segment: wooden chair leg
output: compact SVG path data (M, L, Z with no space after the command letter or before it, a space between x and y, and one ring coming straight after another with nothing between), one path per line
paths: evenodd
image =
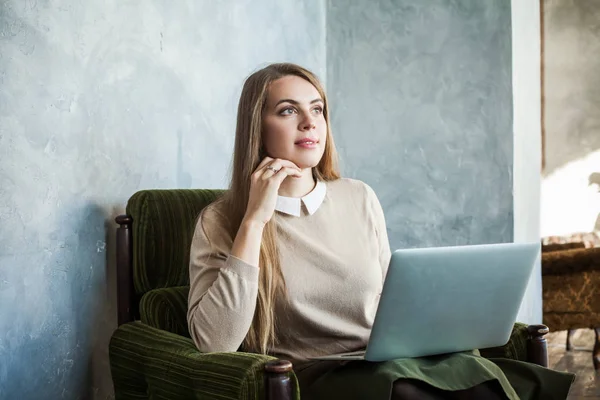
M528 361L547 368L548 366L548 359L547 342L544 336L549 332L549 328L546 326L541 324L539 325L529 325L527 328L529 335L529 339L527 345L528 357Z
M593 361L594 369L596 370L600 370L600 327L597 327L594 329L595 333L595 342L593 350Z
M569 351L573 350L573 348L571 340L572 335L575 330L574 329L570 329L568 330L567 331L566 346L566 350Z
M264 369L265 373L265 384L266 400L292 400L293 391L292 382L289 375L293 369L292 363L287 360L275 360L267 362Z

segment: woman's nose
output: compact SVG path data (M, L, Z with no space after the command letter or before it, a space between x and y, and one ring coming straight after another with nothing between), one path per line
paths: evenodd
M301 129L304 130L308 130L315 129L316 127L314 120L311 116L306 116L304 120L301 123Z

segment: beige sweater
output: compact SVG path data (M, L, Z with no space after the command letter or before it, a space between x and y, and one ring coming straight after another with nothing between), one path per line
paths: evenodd
M336 353L364 348L367 343L390 257L390 250L383 211L373 190L362 182L348 178L326 183L326 196L317 211L311 216L302 205L302 215L298 217L278 212L273 217L278 229L278 239L282 270L288 291L288 299L279 301L275 310L278 321L278 343L269 353L301 363L311 356ZM226 352L238 350L251 325L257 299L259 268L229 255L233 242L224 227L222 214L212 204L202 212L191 246L188 323L192 337L201 352Z

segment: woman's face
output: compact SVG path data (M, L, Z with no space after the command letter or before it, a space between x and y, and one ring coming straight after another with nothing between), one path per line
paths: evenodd
M268 92L266 107L263 113L263 145L269 157L285 159L295 163L300 169L311 168L317 166L323 155L326 143L327 125L323 114L324 102L316 88L305 79L295 76L286 76L271 83Z

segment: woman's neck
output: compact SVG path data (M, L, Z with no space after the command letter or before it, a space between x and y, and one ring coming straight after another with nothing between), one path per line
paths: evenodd
M282 183L279 189L278 194L281 196L295 198L299 198L303 197L309 193L313 190L316 184L312 173L312 168L307 168L302 170L302 177L298 177L298 178L290 176L285 179Z

